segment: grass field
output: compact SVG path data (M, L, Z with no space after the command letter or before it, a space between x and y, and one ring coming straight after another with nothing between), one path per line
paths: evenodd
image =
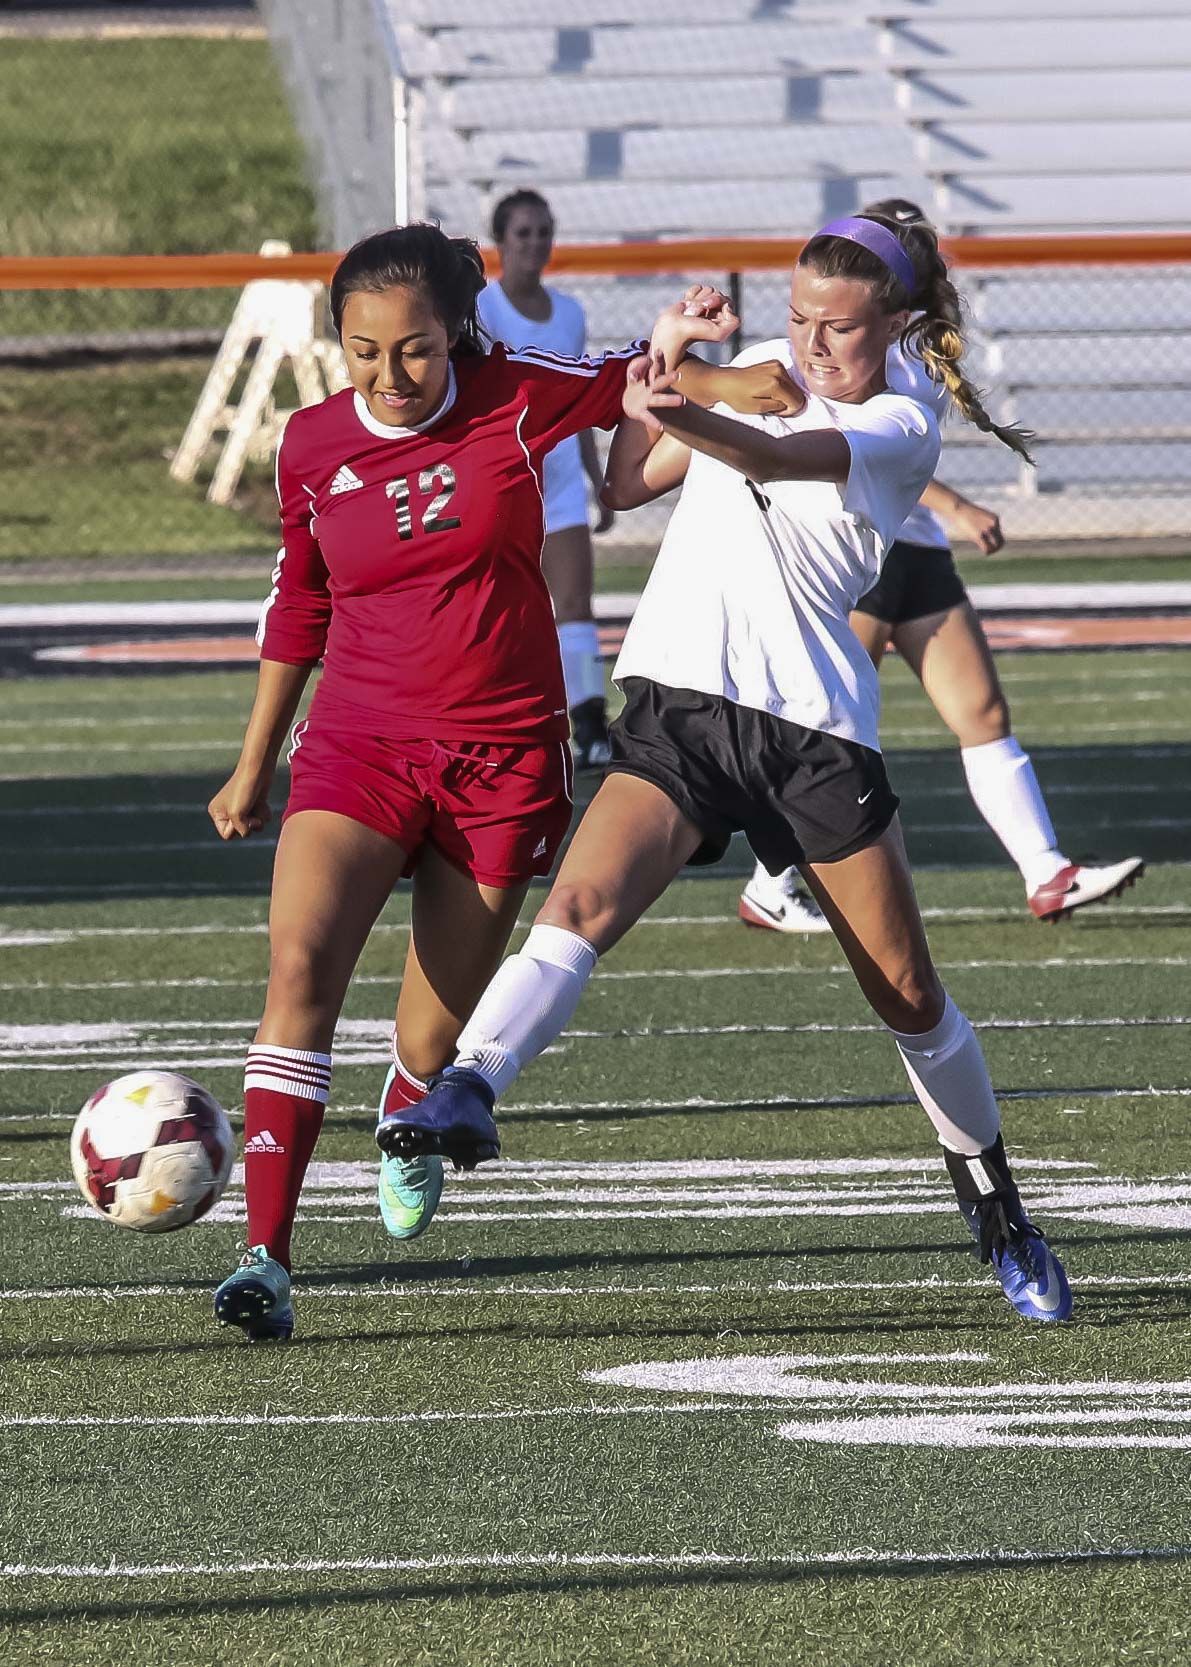
M218 847L200 809L232 760L252 680L246 674L8 682L1 726L0 1333L5 1490L0 1498L0 1657L15 1663L561 1663L1027 1664L1177 1663L1191 1658L1188 1450L1191 1445L1191 1192L1187 1086L1191 654L1018 655L1001 668L1069 848L1149 857L1150 877L1124 900L1049 931L1024 914L1019 885L974 817L954 752L900 667L889 668L884 729L936 953L951 988L981 1029L1025 1190L1062 1248L1077 1289L1077 1324L1053 1330L1020 1323L970 1257L926 1123L831 942L746 933L732 918L746 853L675 888L601 967L567 1037L516 1086L504 1113L505 1163L452 1183L432 1233L402 1251L384 1237L373 1207L372 1115L408 920L408 896L395 897L365 956L341 1029L333 1100L299 1223L298 1339L286 1350L250 1350L212 1324L209 1291L235 1259L243 1228L236 1177L214 1221L160 1241L122 1233L87 1215L69 1179L66 1139L75 1109L98 1081L145 1063L194 1073L239 1117L241 1056L260 1007L270 846Z
M9 369L0 388L0 416L6 440L6 507L0 527L0 568L32 559L61 561L82 574L95 557L103 563L216 552L226 555L259 553L263 571L277 544L277 517L271 465L250 465L244 473L234 509L209 504L203 496L204 481L188 486L169 479L167 461L180 442L210 367L205 359L183 358L147 364L125 362L70 369ZM297 403L291 387L281 379L277 398ZM235 300L227 297L225 321Z
M295 249L317 246L313 199L284 89L266 41L167 39L87 40L4 40L0 58L0 228L7 254L171 253L255 249L266 237L285 238ZM25 333L6 326L0 333Z

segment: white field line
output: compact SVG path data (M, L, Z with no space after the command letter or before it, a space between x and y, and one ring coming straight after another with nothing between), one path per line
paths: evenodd
M215 924L56 928L0 928L0 948L45 947L90 939L207 936L267 935L267 924L260 922L249 924ZM920 911L925 920L944 923L974 920L1025 922L1024 909L1007 906L928 907ZM1098 904L1097 917L1159 918L1191 914L1191 902L1157 905L1131 904ZM736 914L697 914L689 915L646 915L633 927L634 933L645 927L697 927L739 924ZM373 927L371 936L409 932L409 922L382 922ZM1041 962L970 962L961 965L998 965L1006 967L1071 964L1058 959ZM831 969L790 967L789 972L820 973ZM1099 964L1147 964L1139 960L1127 958ZM517 930L530 926L531 921L518 921ZM1163 863L1163 869L1187 865ZM597 972L596 976L610 976L605 972Z
M0 820L7 818L24 822L31 817L55 819L69 817L86 817L91 820L101 820L106 817L133 815L184 814L205 815L205 807L196 800L180 802L157 801L144 803L126 802L111 804L42 804L0 809ZM1102 797L1104 789L1102 784L1088 790ZM1150 788L1130 786L1128 790L1131 795Z
M1184 968L1191 965L1191 956L1159 957L1090 957L935 961L937 971L1031 970L1075 970L1154 967ZM196 977L171 980L12 981L0 983L0 991L36 990L74 992L106 990L211 989L263 988L263 979L220 979ZM809 977L850 976L851 969L844 963L815 966L794 966L763 968L641 969L599 969L593 977L609 981L651 979L743 977ZM400 986L400 974L357 975L352 987ZM45 947L40 933L29 934L35 942L27 944L21 934L13 942L0 931L0 947ZM260 926L227 929L231 933L265 935L268 927ZM176 928L176 934L203 933L205 928ZM106 931L122 929L95 929L95 936ZM389 929L408 932L407 925ZM207 1021L195 1020L193 1026L207 1025ZM660 921L653 924L673 925L675 921ZM70 940L52 939L55 944Z
M224 751L236 744L231 736L225 740L194 740L177 744L166 737L156 742L148 740L126 743L99 743L83 740L76 743L63 742L27 743L0 743L0 754L13 755L75 754L84 753L89 757L102 757L120 755L164 752L174 756L215 750ZM164 719L160 726L164 731L172 726ZM1106 726L1098 726L1099 731Z
M91 843L76 845L38 844L32 849L27 841L18 844L0 845L0 856L11 855L27 856L39 861L44 858L102 856L154 855L158 853L212 851L222 848L244 850L273 849L277 843L277 834L254 834L250 841L223 842L212 828L207 837L182 841L160 840L147 843ZM1137 827L1145 825L1131 819L1128 826ZM1183 820L1174 825L1186 826L1186 819Z
M22 900L33 896L42 897L73 896L80 892L107 897L119 895L142 895L148 890L153 896L178 895L187 897L203 895L223 896L234 895L261 896L263 878L241 881L233 880L172 882L155 879L140 882L98 885L90 880L52 883L0 885L0 896L16 897Z
M13 808L0 808L0 822L7 818L25 822L33 817L52 820L64 818L85 817L92 821L101 821L106 817L165 815L205 815L204 806L196 801L172 802L157 801L150 803L35 805ZM1191 794L1191 780L1184 782L1119 784L1117 788L1122 797L1159 796L1165 799ZM907 796L915 806L925 800L970 798L966 785L916 784ZM1060 783L1047 785L1046 798L1075 796L1105 799L1106 787L1103 782L1091 783Z
M341 1413L313 1414L208 1414L147 1416L41 1415L0 1417L0 1429L41 1428L113 1428L214 1427L285 1428L319 1426L394 1426L424 1424L509 1422L598 1417L629 1417L642 1415L750 1413L790 1411L790 1400L758 1400L751 1402L690 1402L633 1404L614 1406L585 1403L571 1406L493 1410L476 1412L436 1410L367 1414ZM823 1410L838 1410L838 1403L824 1403Z
M898 1281L775 1282L744 1284L603 1285L585 1286L454 1285L444 1281L422 1281L407 1285L330 1286L308 1287L298 1280L297 1285L303 1304L319 1300L397 1301L506 1298L549 1301L589 1298L655 1296L668 1300L680 1297L730 1298L777 1295L880 1294L967 1291L989 1294L989 1279L950 1280L933 1278ZM135 1287L0 1288L0 1302L66 1300L108 1303L163 1299L208 1302L207 1292L157 1284ZM1191 1285L1191 1274L1170 1273L1159 1276L1073 1276L1072 1289L1130 1289L1136 1287L1163 1289Z
M839 1398L769 1397L760 1394L715 1400L638 1403L615 1406L589 1402L567 1406L495 1409L477 1412L433 1409L384 1413L234 1413L101 1416L37 1414L0 1417L0 1430L46 1428L92 1429L223 1428L287 1429L327 1426L401 1426L431 1424L516 1422L581 1418L692 1415L766 1415L779 1412L839 1411ZM1043 1414L1028 1411L1018 1416L1022 1422L1075 1423L1167 1422L1185 1424L1189 1414L1184 1408L1089 1408L1071 1411L1049 1406ZM930 1401L968 1406L973 1399L1025 1393L1048 1397L1057 1394L1054 1385L995 1384L925 1392ZM1061 1386L1061 1395L1111 1394L1116 1385L1077 1384ZM1128 1384L1133 1394L1178 1392L1184 1385ZM915 1399L922 1391L918 1385L905 1385L905 1400ZM987 1357L957 1352L950 1358L977 1361ZM978 1412L967 1416L994 1418L998 1415ZM1189 1445L1185 1438L1176 1445Z
M134 1039L115 1048L92 1044L13 1048L0 1059L0 1073L60 1074L80 1071L122 1073L131 1068L166 1068L193 1072L220 1069L240 1070L246 1045L255 1027L251 1022L212 1021L206 1028L234 1028L241 1034L223 1043L212 1043L209 1039L165 1034L158 1039ZM722 1027L669 1027L564 1033L559 1041L677 1039L689 1037L732 1037L887 1034L883 1024L836 1025L812 1023L800 1025L742 1025ZM1191 1026L1191 1015L1168 1018L1138 1018L972 1021L976 1032L1038 1032L1170 1028ZM381 1069L390 1059L386 1030L373 1044L341 1045L335 1049L335 1061L340 1068L360 1067ZM205 1052L190 1054L187 1049L202 1047ZM797 1105L808 1106L814 1102L798 1099ZM857 1103L901 1103L884 1100ZM0 1125L9 1120L0 1113Z
M506 1118L530 1114L558 1114L581 1119L584 1113L659 1111L663 1112L776 1110L795 1114L808 1111L888 1108L918 1105L916 1098L909 1093L884 1095L793 1096L722 1099L705 1098L586 1101L504 1102ZM1191 1097L1191 1086L1149 1084L1143 1087L1000 1088L995 1092L999 1102L1040 1102L1058 1100L1116 1101ZM0 1129L9 1124L28 1123L46 1124L74 1122L78 1112L48 1112L0 1114ZM330 1106L326 1120L329 1126L347 1117L376 1113L376 1100ZM240 1071L240 1060L212 1059L187 1061L169 1060L168 1067ZM60 1071L92 1071L89 1063L48 1067ZM242 1121L242 1107L230 1106L225 1109L232 1124ZM1075 1113L1076 1108L1066 1107L1065 1112Z
M869 1547L829 1552L761 1554L731 1553L703 1550L687 1553L458 1553L419 1558L265 1559L149 1564L0 1564L0 1579L58 1578L102 1581L174 1578L335 1573L523 1573L527 1571L586 1573L605 1570L683 1570L754 1569L760 1572L778 1569L902 1568L908 1566L963 1569L1007 1565L1030 1567L1053 1563L1082 1564L1140 1561L1176 1561L1191 1557L1191 1544L1144 1547L1003 1549L987 1547L978 1552L879 1550Z
M167 729L189 726L203 726L212 727L233 717L235 713L211 715L191 712L148 715L141 713L130 715L114 713L100 717L77 716L67 711L51 716L22 716L0 720L0 734L9 729L27 731L32 725L51 726L58 725L73 731L79 729L109 731L123 727ZM1154 691L1152 695L1132 694L1127 699L1167 699L1163 691Z
M1022 696L1023 701L1037 700L1045 701L1047 705L1076 705L1110 703L1118 706L1133 703L1159 702L1169 704L1169 694L1166 687L1151 689L1133 687L1135 679L1121 679L1131 684L1127 689L1117 691L1090 687L1076 688L1065 690L1052 686L1046 678L1032 680L1042 691L1036 696ZM882 709L887 710L891 706L911 705L921 709L926 701L921 690L915 686L882 689ZM1026 686L1026 680L1022 678L1018 686Z
M212 728L239 715L234 708L230 713L181 713L164 718L160 715L114 713L103 717L83 717L67 712L38 715L29 714L0 720L0 734L7 730L26 732L33 724L39 727L112 731L125 728L175 729L186 726ZM1033 700L1044 701L1048 710L1058 707L1112 704L1116 709L1131 704L1170 703L1170 690L1166 686L1156 689L1090 689L1071 691L1047 689L1036 696L1022 696L1023 703ZM904 707L923 710L926 704L920 690L886 690L882 697L882 711Z
M15 844L0 844L0 856L29 856L39 860L45 858L149 855L183 852L208 852L220 849L223 843L213 831L205 837L189 840L161 840L145 843L40 844L31 849L27 841ZM1133 830L1188 828L1189 816L1145 817L1119 813L1108 817L1082 818L1080 826L1083 833L1122 828ZM905 828L910 834L927 835L952 834L993 836L990 829L976 817L961 822L921 822L911 814L903 818ZM277 836L256 834L249 842L235 842L234 849L271 850L277 845ZM104 891L114 888L103 886Z
M1119 828L1146 829L1188 828L1188 817L1137 817L1121 811L1114 815L1103 817L1081 817L1079 825L1081 833ZM922 822L914 814L914 795L909 793L902 818L906 831L911 834L987 834L994 837L988 826L975 817L961 822ZM92 847L92 849L118 851L122 848L117 847ZM77 854L84 854L88 847L80 847Z
M928 739L941 740L954 745L951 733L939 719L935 724L924 727L902 727L895 725L880 725L880 737L883 749L907 740ZM1169 714L1155 710L1152 714L1139 714L1129 723L1107 723L1095 721L1096 735L1115 734L1136 735L1159 725L1168 726ZM1105 750L1094 746L1065 748L1062 741L1048 736L1035 740L1030 750L1035 753L1043 753L1049 748L1060 748L1071 757L1097 755ZM1160 744L1170 751L1184 751L1187 743L1179 737L1166 735ZM1136 758L1154 750L1155 743L1151 743L1144 749L1130 749L1130 758Z
M115 1069L205 1046L203 1059L176 1059L177 1066L196 1068L213 1065L238 1065L255 1025L253 1021L220 1021L195 1024L201 1030L230 1030L240 1033L221 1043L202 1036L171 1033L166 1026L138 1025L135 1030L157 1034L133 1036L114 1053L97 1042L36 1044L32 1041L11 1042L0 1026L0 1046L13 1050L0 1060L0 1071L48 1071L77 1069L76 1060L85 1059L88 1068ZM846 1023L809 1022L798 1024L735 1024L723 1026L664 1026L563 1031L559 1041L616 1041L683 1038L836 1035L886 1035L886 1027L879 1023ZM1157 1029L1191 1026L1191 1014L1161 1017L995 1018L971 1020L977 1032ZM383 1065L388 1061L391 1020L372 1021L376 1036L372 1044L346 1041L334 1050L338 1065Z
M235 746L235 738L177 743L165 737L159 742L99 743L92 742L0 743L0 755L86 754L90 757L118 756L130 753L167 752L173 757ZM883 746L895 746L907 740L952 738L940 719L936 724L924 727L882 726L881 737ZM1167 713L1155 711L1151 716L1140 714L1130 724L1096 723L1096 735L1126 733L1132 736L1167 720ZM1184 753L1190 736L1185 740L1179 737L1164 738L1129 750L1130 758L1167 756ZM1097 757L1113 750L1099 747L1066 747L1061 740L1040 739L1034 743L1033 750L1041 754L1049 748L1061 748L1066 758ZM53 779L53 772L36 772L30 779ZM162 730L169 729L168 720L162 720Z

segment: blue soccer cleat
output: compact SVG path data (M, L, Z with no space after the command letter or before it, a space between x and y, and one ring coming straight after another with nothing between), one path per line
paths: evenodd
M290 1277L286 1269L268 1254L264 1244L247 1249L238 1267L217 1289L214 1299L215 1316L222 1324L240 1326L250 1342L287 1341L292 1336L294 1325Z
M1073 1298L1064 1268L1041 1232L1017 1209L1015 1219L1004 1209L1002 1201L993 1196L976 1204L960 1201L959 1207L977 1243L980 1260L990 1262L1007 1299L1023 1318L1045 1323L1069 1320L1073 1310Z
M500 1137L492 1114L495 1096L489 1085L476 1072L465 1068L450 1068L430 1079L427 1095L416 1106L399 1109L382 1118L376 1129L376 1142L384 1156L408 1161L433 1155L447 1158L459 1170L473 1170L478 1163L499 1157Z
M440 1156L430 1155L412 1159L382 1155L378 1184L378 1200L383 1225L390 1236L401 1241L412 1240L425 1231L433 1219L443 1189L443 1165ZM390 1085L395 1075L395 1068L391 1065L380 1096L379 1113L382 1117Z

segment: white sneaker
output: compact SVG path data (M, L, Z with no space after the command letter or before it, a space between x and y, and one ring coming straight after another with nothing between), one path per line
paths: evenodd
M1112 865L1095 867L1070 864L1028 897L1028 907L1035 916L1044 921L1056 922L1084 906L1114 897L1133 884L1144 875L1145 864L1142 858L1132 858Z
M785 933L801 933L806 934L830 932L831 927L816 901L798 882L796 869L788 870L774 879L759 865L740 897L738 909L739 918L744 924Z

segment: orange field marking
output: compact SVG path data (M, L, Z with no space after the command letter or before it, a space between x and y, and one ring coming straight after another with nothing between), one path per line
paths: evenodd
M1068 649L1191 646L1191 615L1159 615L1143 616L1050 615L986 616L981 620L993 649ZM94 665L207 664L255 664L259 651L254 638L244 635L214 635L154 640L120 640L74 645L40 651L38 659ZM606 659L616 655L628 629L626 621L610 621L599 624L599 648Z

